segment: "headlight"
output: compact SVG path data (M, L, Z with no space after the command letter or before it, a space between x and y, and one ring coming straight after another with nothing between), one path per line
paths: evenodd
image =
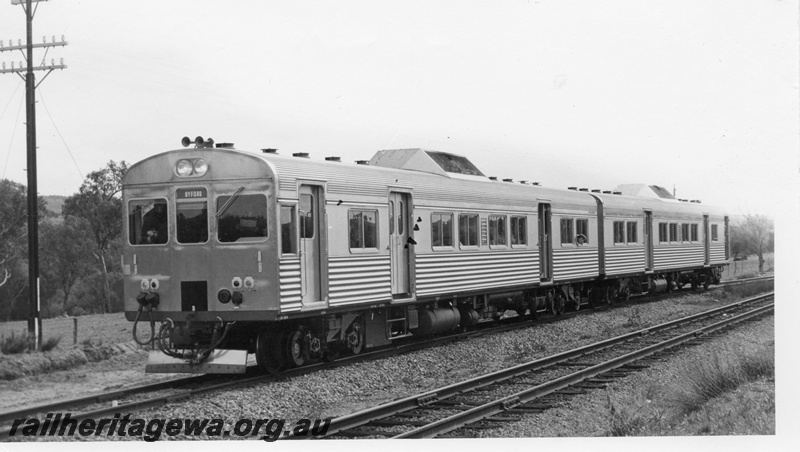
M204 159L199 159L194 162L194 170L197 175L200 176L204 175L207 171L208 169L208 165Z
M149 289L150 285L150 284L149 280L145 279L144 279L140 281L140 286L143 291L147 291Z
M180 160L176 166L176 170L178 175L183 177L191 175L192 170L192 163L188 160Z
M160 286L159 281L160 280L154 279L150 281L150 288L153 290L158 290Z

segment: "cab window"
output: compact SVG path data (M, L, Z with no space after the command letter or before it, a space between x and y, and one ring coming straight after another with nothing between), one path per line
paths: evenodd
M129 241L131 245L141 245L166 244L168 240L168 224L167 203L166 199L146 199L130 201L128 205L128 221Z
M266 196L262 194L234 195L235 196L221 196L217 198L218 241L225 243L252 241L259 241L267 236L267 209Z

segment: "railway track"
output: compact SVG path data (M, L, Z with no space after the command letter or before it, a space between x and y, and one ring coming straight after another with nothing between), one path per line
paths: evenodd
M7 438L10 431L9 423L15 419L32 417L58 411L70 411L73 419L96 419L122 412L132 412L155 408L199 396L206 393L274 380L278 378L290 378L320 370L347 365L366 360L376 359L487 334L493 334L528 326L552 322L578 315L586 315L591 310L583 308L579 311L568 312L563 315L522 321L512 318L506 323L498 326L415 342L407 343L343 358L331 363L325 362L288 370L276 375L258 375L253 367L243 376L201 375L177 378L156 383L140 385L88 396L28 407L7 412L0 413L0 438ZM611 308L650 301L651 297L634 297L628 302L606 307ZM724 283L717 287L740 284L773 278L767 277L735 281ZM689 293L686 291L673 294ZM76 413L76 409L84 410Z
M335 438L372 437L411 438L456 437L472 437L475 430L498 428L507 422L514 422L526 414L542 412L552 406L556 397L569 396L604 387L615 379L647 367L650 360L657 360L675 348L696 342L700 338L722 330L738 323L757 318L773 311L774 303L766 301L774 297L774 293L768 293L715 309L523 364L371 408L332 420L326 437Z

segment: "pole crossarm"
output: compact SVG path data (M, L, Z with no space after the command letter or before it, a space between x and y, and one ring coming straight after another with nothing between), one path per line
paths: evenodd
M60 64L54 64L37 66L32 68L33 71L53 70L58 69L66 69L68 66L62 63ZM4 67L0 70L0 74L5 73L23 73L27 72L27 68L21 67L23 68L13 68L7 69Z
M48 65L44 65L38 66L32 68L33 71L51 70L60 69L66 69L68 65L60 64L52 64ZM12 68L8 69L4 68L0 69L0 74L9 73L27 73L27 68L23 67L21 68Z
M62 38L62 40L58 42L43 43L35 44L31 44L31 48L45 48L50 47L65 46L69 43ZM21 50L25 50L28 48L27 44L23 44L4 46L0 40L0 52L8 51Z

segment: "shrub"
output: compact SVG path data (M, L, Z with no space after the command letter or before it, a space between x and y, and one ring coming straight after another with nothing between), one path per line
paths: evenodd
M59 343L61 339L61 335L57 337L51 337L44 341L41 348L42 352L47 352L55 348Z
M27 332L24 332L19 335L15 335L13 331L10 337L0 339L0 351L4 354L10 355L23 353L32 349L34 342Z

